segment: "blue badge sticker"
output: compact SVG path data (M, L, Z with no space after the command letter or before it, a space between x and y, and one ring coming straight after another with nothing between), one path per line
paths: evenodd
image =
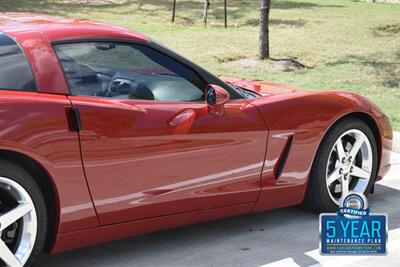
M386 214L369 214L368 203L364 195L359 193L350 192L343 200L336 214L334 213L325 213L320 215L320 252L323 256L324 254L357 255L386 254L388 223Z

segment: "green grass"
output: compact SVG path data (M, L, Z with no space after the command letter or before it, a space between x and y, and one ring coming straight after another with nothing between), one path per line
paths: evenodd
M295 72L284 72L238 69L229 64L228 60L257 56L258 46L258 0L229 0L229 29L223 29L223 17L222 0L217 0L210 13L209 25L206 29L202 25L202 0L177 0L177 20L175 24L170 23L172 0L111 1L96 1L103 4L73 4L74 0L64 1L40 1L0 0L0 11L19 11L45 13L75 17L83 17L116 24L143 32L219 75L228 75L255 78L292 84L305 89L334 89L355 91L373 100L390 116L394 130L400 130L400 5L358 2L349 0L272 0L270 36L271 40L271 56L275 58L295 58L302 63L313 68Z

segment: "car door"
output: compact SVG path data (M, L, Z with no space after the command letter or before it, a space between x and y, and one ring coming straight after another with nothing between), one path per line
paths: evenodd
M70 100L79 113L81 122L80 137L83 164L93 201L101 224L108 224L239 204L255 202L260 190L260 176L265 156L267 133L265 123L256 108L243 99L238 99L227 102L223 115L209 115L204 98L206 83L195 71L174 59L144 44L93 41L87 42L56 44L55 49L64 70L71 92Z

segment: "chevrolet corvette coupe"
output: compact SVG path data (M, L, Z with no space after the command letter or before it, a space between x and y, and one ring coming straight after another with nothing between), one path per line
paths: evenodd
M55 253L125 237L219 218L301 204L317 212L335 211L343 195L350 191L372 193L375 181L381 180L390 167L389 161L393 133L387 116L374 104L362 96L350 92L334 91L301 91L288 86L264 81L215 76L142 34L119 27L86 20L22 13L0 13L0 266L31 266L40 252Z

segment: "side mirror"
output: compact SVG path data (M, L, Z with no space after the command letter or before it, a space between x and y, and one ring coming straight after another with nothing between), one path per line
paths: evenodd
M222 115L224 112L224 104L228 101L229 101L230 97L229 93L226 90L221 87L217 85L207 85L206 90L206 100L208 108L208 112L213 115Z

